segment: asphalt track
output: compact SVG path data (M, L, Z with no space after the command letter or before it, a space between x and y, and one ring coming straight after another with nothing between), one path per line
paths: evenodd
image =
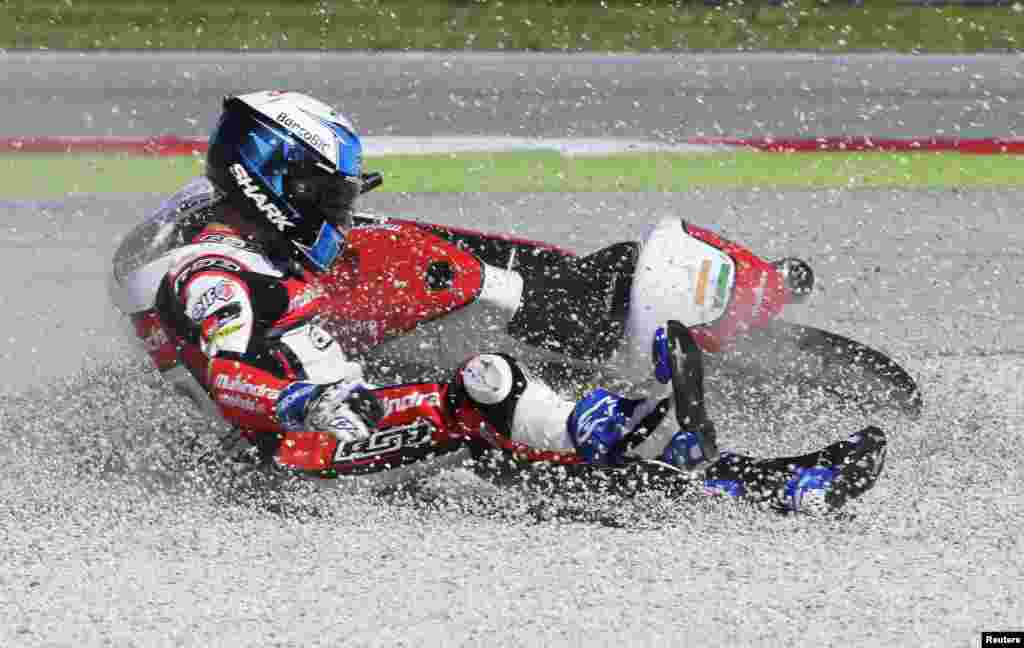
M741 191L676 194L382 195L367 197L366 209L552 240L583 252L635 234L648 222L671 213L716 227L769 257L789 253L809 257L823 286L808 307L791 311L791 318L829 328L887 350L920 379L928 403L922 420L878 419L892 437L887 468L880 484L840 520L781 518L725 500L599 499L573 503L526 493L491 491L459 473L435 480L415 496L382 499L250 484L197 458L214 433L124 348L105 300L104 275L117 234L159 202L157 196L75 197L47 202L0 202L3 290L5 390L0 395L0 461L0 645L821 645L978 645L981 630L1021 629L1024 612L1020 436L1024 428L1024 305L1017 298L1024 274L1023 192L876 192L838 189L812 192ZM790 406L750 400L712 375L714 404L725 446L761 454L806 451L866 421L815 402ZM1021 115L1009 107L991 118L992 136ZM729 76L706 81L728 87ZM155 108L146 120L167 118ZM185 447L198 434L200 448Z
M317 53L127 53L95 54L12 51L0 54L4 83L0 84L0 137L58 135L206 135L223 94L269 88L304 90L330 101L346 111L365 135L498 135L539 137L634 137L668 141L694 136L894 136L1006 137L1024 133L1024 66L1020 55L957 56L768 54L585 55L490 53L423 54L418 52L349 54Z

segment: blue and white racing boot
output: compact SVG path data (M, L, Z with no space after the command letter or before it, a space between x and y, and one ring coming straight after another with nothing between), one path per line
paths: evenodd
M886 438L884 432L877 427L869 426L845 439L827 447L818 455L818 461L825 464L802 470L787 482L787 508L791 510L804 513L831 512L839 509L850 499L857 497L873 487L884 467L886 452ZM791 481L793 485L790 492L788 488Z
M719 456L708 456L702 447L701 439L697 430L680 430L675 433L662 452L660 460L684 471L691 472L705 468L719 459ZM699 432L714 437L714 428L710 421L706 421Z
M567 429L577 451L587 464L609 466L623 464L626 452L632 447L642 442L661 425L671 408L668 399L629 399L599 387L587 394L577 403L567 421Z
M655 333L652 352L656 378L661 382L672 382L678 420L682 429L674 435L659 458L676 469L695 473L703 468L704 490L765 503L779 511L812 514L821 514L838 510L851 498L858 496L873 486L884 465L886 440L883 431L875 427L867 427L848 438L806 455L762 460L719 451L714 429L704 409L703 371L700 350L686 329L678 322L669 322Z
M578 453L587 464L613 465L621 462L623 450L623 440L627 432L627 425L635 402L631 401L602 388L598 388L584 396L576 405L567 421L567 428Z
M706 471L704 484L707 491L741 497L764 503L779 511L815 515L827 514L838 510L851 499L857 497L873 487L884 466L886 450L885 433L877 427L869 426L842 441L834 443L819 451L800 456L763 460L731 454L723 454L719 461Z

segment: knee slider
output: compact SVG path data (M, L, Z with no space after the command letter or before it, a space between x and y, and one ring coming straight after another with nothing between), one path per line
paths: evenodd
M460 371L461 382L467 396L476 404L486 406L499 405L515 395L513 391L522 392L522 387L516 390L516 374L522 374L521 370L517 371L518 367L513 367L513 363L503 356L492 354L480 354L472 358L464 364Z
M462 393L497 431L513 441L537 448L553 450L572 449L572 443L568 436L566 421L574 403L563 399L543 382L533 378L512 358L503 354L482 354L469 359L458 372Z

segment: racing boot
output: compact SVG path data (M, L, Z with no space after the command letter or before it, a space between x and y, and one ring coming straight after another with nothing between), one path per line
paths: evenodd
M715 439L715 430L712 422L708 419L699 428L689 429L682 429L676 432L665 447L660 457L661 461L684 471L693 472L708 467L720 458L716 451L718 446L713 446L709 454L706 442L702 443L702 439Z
M704 385L702 352L686 328L679 321L669 321L666 327L657 329L654 337L652 350L655 378L662 383L671 383L676 418L681 428L671 438L661 453L660 460L684 471L692 472L701 469L718 460L720 456L715 428L706 411L704 403Z
M704 474L704 487L707 492L746 498L759 503L763 503L780 512L819 515L835 512L851 499L857 497L873 487L884 466L886 450L885 433L877 427L869 426L843 440L806 455L761 460L725 452Z
M662 425L671 409L670 398L629 399L602 388L597 388L584 396L575 406L568 418L566 428L577 452L587 464L603 466L622 465L627 459L627 454L644 454L643 446L648 445L660 448L666 441L657 439L660 434L669 434L669 427Z

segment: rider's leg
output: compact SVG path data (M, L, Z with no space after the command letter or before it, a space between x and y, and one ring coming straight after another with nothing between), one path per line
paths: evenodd
M704 404L703 369L700 350L679 322L669 322L665 335L656 335L653 348L658 379L670 379L674 386L676 404L684 410L676 414L683 428L673 436L661 456L661 460L683 470L695 472L701 469L705 487L709 490L769 503L777 509L789 511L820 512L838 508L850 497L855 497L872 486L882 468L885 452L885 436L879 428L869 427L820 451L800 456L761 460L731 453L719 453L714 442L714 428L707 416Z
M809 513L821 513L840 508L848 499L858 496L872 487L884 465L886 442L884 433L876 427L867 427L844 440L834 443L819 451L800 456L769 459L759 459L725 452L703 475L705 489L710 492L738 496L782 510Z
M545 383L532 375L519 363L510 356L503 354L481 354L471 358L461 366L457 373L453 391L457 398L467 399L471 405L496 432L514 443L538 449L573 451L572 441L567 432L565 423L574 404L561 397Z
M616 463L624 452L642 445L657 431L662 437L652 452L652 457L663 448L671 432L670 425L662 425L670 408L668 399L628 399L603 389L593 390L577 402L565 399L510 356L502 354L481 354L470 359L457 372L453 394L466 400L497 433L517 445L541 451L564 452L569 463L577 454L588 463Z
M884 433L876 427L868 427L844 440L834 443L819 451L800 456L760 459L724 451L716 458L703 456L696 432L683 429L676 433L662 454L661 460L688 472L703 470L702 479L705 490L711 493L734 496L769 505L777 510L810 513L821 513L840 508L848 499L859 495L872 487L883 467L886 441Z
M715 457L702 456L696 430L678 430L666 444L664 436L673 430L670 399L628 399L599 388L577 402L567 401L507 355L485 354L472 358L458 371L455 393L467 400L500 435L523 447L581 455L589 464L616 465L627 455L655 460L640 463L656 471L673 469L686 471L700 480L707 491L742 497L784 511L817 512L836 509L872 486L882 468L885 454L885 435L873 426L819 451L802 456L761 459L725 452ZM588 470L581 466L577 476L586 477ZM698 421L694 426L710 426L710 421Z
M524 286L520 306L507 328L510 335L531 345L582 359L604 360L618 347L624 331L623 325L637 248L635 243L621 243L569 262L558 264L537 272L523 274Z

